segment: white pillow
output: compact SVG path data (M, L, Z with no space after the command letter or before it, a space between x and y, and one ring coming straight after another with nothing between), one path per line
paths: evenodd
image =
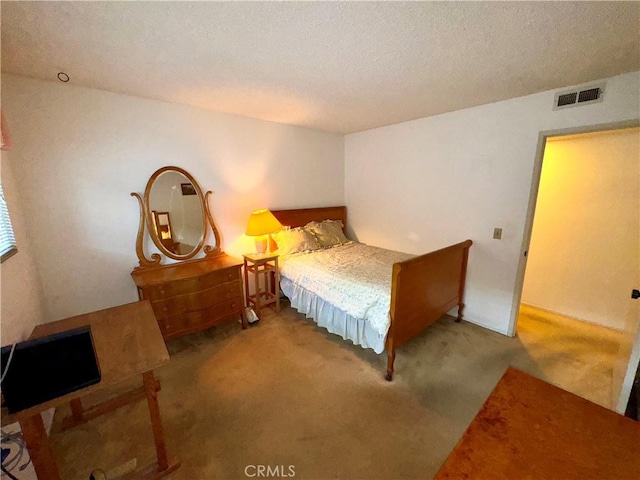
M284 229L271 235L278 246L278 251L280 255L288 255L301 252L317 250L321 247L315 237L308 231L301 227L290 229Z
M337 245L341 245L350 242L343 233L343 225L341 221L335 220L325 220L321 222L314 221L307 224L304 228L313 234L321 248L325 248Z

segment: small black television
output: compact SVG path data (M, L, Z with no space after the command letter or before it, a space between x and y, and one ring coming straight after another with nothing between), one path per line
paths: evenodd
M100 370L96 356L90 326L75 329L15 344L13 355L11 355L12 345L3 347L0 352L0 368L4 376L1 385L4 403L11 414L81 389L99 382L101 378Z

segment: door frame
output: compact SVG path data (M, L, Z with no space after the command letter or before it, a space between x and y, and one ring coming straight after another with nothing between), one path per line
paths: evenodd
M530 244L537 200L547 139L551 137L557 137L580 134L628 129L640 127L640 119L575 127L539 132L537 146L532 175L532 180L520 254L511 311L507 333L511 338L516 335L517 322L521 301L527 262L527 254Z

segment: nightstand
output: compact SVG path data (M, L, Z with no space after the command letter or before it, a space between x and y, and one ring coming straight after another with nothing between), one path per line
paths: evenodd
M270 252L261 254L244 254L244 271L245 293L246 303L248 307L254 306L256 315L260 318L260 309L269 305L275 303L275 310L277 314L280 309L280 299L278 254ZM249 274L253 274L253 288L254 293L250 295L249 284Z

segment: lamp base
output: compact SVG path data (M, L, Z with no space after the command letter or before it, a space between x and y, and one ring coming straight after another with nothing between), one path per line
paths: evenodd
M266 252L267 248L267 236L262 235L264 236L260 236L256 237L255 242L256 252L259 254L263 254Z

